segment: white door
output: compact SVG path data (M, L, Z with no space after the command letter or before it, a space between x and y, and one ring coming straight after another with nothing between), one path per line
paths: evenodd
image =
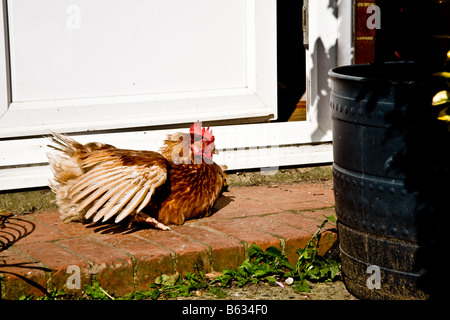
M276 2L272 0L245 1L239 0L115 0L76 1L68 0L7 0L9 46L10 72L10 101L3 100L2 110L6 111L0 121L0 138L45 134L50 129L66 132L152 126L191 122L197 119L216 120L255 117L275 118L276 112L275 18L270 15ZM261 32L265 38L257 37L256 32Z
M277 115L276 42L276 0L160 0L144 1L116 0L74 1L52 0L12 0L1 2L0 29L0 169L0 190L45 186L50 175L45 154L47 140L41 136L52 130L69 133L82 142L97 141L114 144L119 147L153 150L159 149L166 134L187 127L194 121L224 121L227 125L215 126L214 131L219 151L216 162L227 165L230 170L332 162L330 122L328 115L328 100L327 71L333 65L350 63L351 55L345 56L352 38L337 43L338 29L351 36L351 0L341 0L338 11L326 1L314 1L309 4L309 49L307 53L308 105L307 122L270 123Z

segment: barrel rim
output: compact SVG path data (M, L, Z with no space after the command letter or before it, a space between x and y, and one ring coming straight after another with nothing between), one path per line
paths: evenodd
M351 75L344 73L344 71L349 70L365 69L372 68L376 68L382 66L398 66L400 65L419 66L415 61L387 61L389 62L377 63L356 64L350 65L340 66L330 69L328 73L329 77L336 79L347 80L358 82L365 82L369 81L374 82L380 82L392 84L402 83L405 84L413 84L421 82L416 79L407 80L405 79L390 79L386 77L382 78L371 77Z

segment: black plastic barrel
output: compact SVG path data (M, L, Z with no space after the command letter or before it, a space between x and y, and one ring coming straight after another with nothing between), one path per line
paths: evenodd
M449 148L447 127L437 120L430 104L432 94L424 72L415 63L397 62L378 64L356 65L333 68L329 73L332 83L330 102L333 130L333 147L334 159L333 168L334 190L341 259L345 285L352 294L362 299L426 299L430 297L432 283L427 276L439 262L428 253L436 249L434 234L447 233L442 229L443 219L448 219L449 208L440 197L448 198L448 151L441 151Z

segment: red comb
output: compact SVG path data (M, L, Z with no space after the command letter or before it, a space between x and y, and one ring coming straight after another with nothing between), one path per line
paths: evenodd
M197 122L192 124L190 128L190 134L195 134L203 136L206 139L211 142L215 141L214 140L214 136L212 135L212 131L209 127L207 128L202 128L201 123L201 122L197 120Z

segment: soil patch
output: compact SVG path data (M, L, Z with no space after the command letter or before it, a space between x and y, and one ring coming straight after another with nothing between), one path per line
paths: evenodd
M218 297L210 293L208 289L195 293L190 297L177 297L176 300L217 300L221 299L228 300L357 300L357 298L350 294L342 281L333 281L335 282L311 283L310 282L311 292L307 293L296 293L292 287L287 286L283 287L271 285L266 283L260 283L253 285L246 285L242 287L233 287L221 289L225 295Z

